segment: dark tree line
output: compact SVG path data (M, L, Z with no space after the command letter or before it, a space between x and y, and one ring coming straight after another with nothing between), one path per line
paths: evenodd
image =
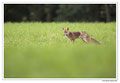
M84 21L91 22L97 22L95 21L105 22L116 21L116 5L114 4L53 4L55 5L49 4L42 4L38 5L37 3L37 5L29 4L5 4L4 7L4 20L5 22L9 21L14 22L29 21L33 21L50 22L55 21L60 22L64 21L75 22L80 22Z

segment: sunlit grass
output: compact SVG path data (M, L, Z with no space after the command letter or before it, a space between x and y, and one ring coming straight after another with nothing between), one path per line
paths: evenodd
M54 23L42 23L38 22L32 23L11 23L9 22L4 24L4 63L4 77L7 78L115 78L116 76L116 24L115 22L107 23L71 23L67 22L59 23L52 22ZM84 43L81 39L76 39L75 43L71 43L64 35L62 31L63 26L64 28L69 27L71 32L72 31L85 31L94 38L101 42L101 45L92 44L88 44Z

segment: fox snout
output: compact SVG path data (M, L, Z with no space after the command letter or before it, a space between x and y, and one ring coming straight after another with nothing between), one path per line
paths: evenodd
M65 30L64 33L68 33L69 32Z
M69 32L69 28L65 29L63 27L63 30L64 34L70 33Z

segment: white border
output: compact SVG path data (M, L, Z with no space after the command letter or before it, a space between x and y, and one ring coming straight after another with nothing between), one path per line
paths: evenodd
M79 4L77 3L84 4L90 4L88 3L94 4L96 4L99 3L97 4L102 3L104 4L109 3L115 3L119 1L117 0L108 0L110 1L106 0L39 0L41 1L37 0L32 1L34 0L20 0L18 3L18 0L5 0L2 2L10 4L13 3L11 4L15 3L16 4L17 3L26 4L30 3L28 4L67 4L65 3L70 4Z
M40 4L67 4L65 3L69 4L97 4L95 3L100 4L116 4L116 78L14 78L8 79L10 78L4 78L4 63L3 65L4 61L4 48L2 48L2 52L1 52L1 48L0 50L0 53L3 55L1 59L2 63L2 69L3 67L2 72L3 74L2 79L7 80L14 80L18 81L16 80L22 80L20 79L25 80L40 80L38 79L43 80L47 80L45 79L50 80L117 80L118 78L118 74L119 76L118 71L118 53L119 55L118 50L118 34L119 36L118 30L119 32L118 25L119 25L118 20L119 22L118 17L119 14L118 10L119 4L118 0L113 0L115 1L111 0L98 0L100 1L94 0L96 1L92 0L87 0L87 2L87 3L85 2L86 0L80 1L81 2L74 0L67 1L63 0L59 0L61 1L55 0L58 2L55 2L52 0L52 2L48 1L50 0L41 0L40 2L36 0L34 0L34 2L30 0L28 1L21 0L20 3L17 2L19 1L15 0L17 1L13 0L10 0L13 2L11 2L8 0L4 0L4 2L3 0L1 4L0 2L0 6L2 3L2 7L1 7L3 12L1 16L0 14L0 20L3 19L0 25L2 25L3 28L1 29L0 30L1 31L3 32L0 32L1 37L0 40L1 43L2 41L2 45L0 42L0 45L2 47L4 47L4 15L3 17L4 13L4 11L3 7L4 9L4 4L14 4L12 3L16 4L37 4L35 3ZM0 78L1 80L1 76Z
M2 45L3 49L2 50L3 54L2 59L3 57L3 61L2 68L3 66L2 70L3 74L2 75L2 79L4 79L4 4L2 4L3 11L2 9L3 13L3 21L2 28L3 26L2 31L3 39L2 37L3 42L2 40Z

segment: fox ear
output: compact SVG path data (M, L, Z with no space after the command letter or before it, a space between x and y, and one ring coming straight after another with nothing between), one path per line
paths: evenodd
M63 30L65 29L63 28L62 28Z
M69 27L67 27L67 30L69 30Z

